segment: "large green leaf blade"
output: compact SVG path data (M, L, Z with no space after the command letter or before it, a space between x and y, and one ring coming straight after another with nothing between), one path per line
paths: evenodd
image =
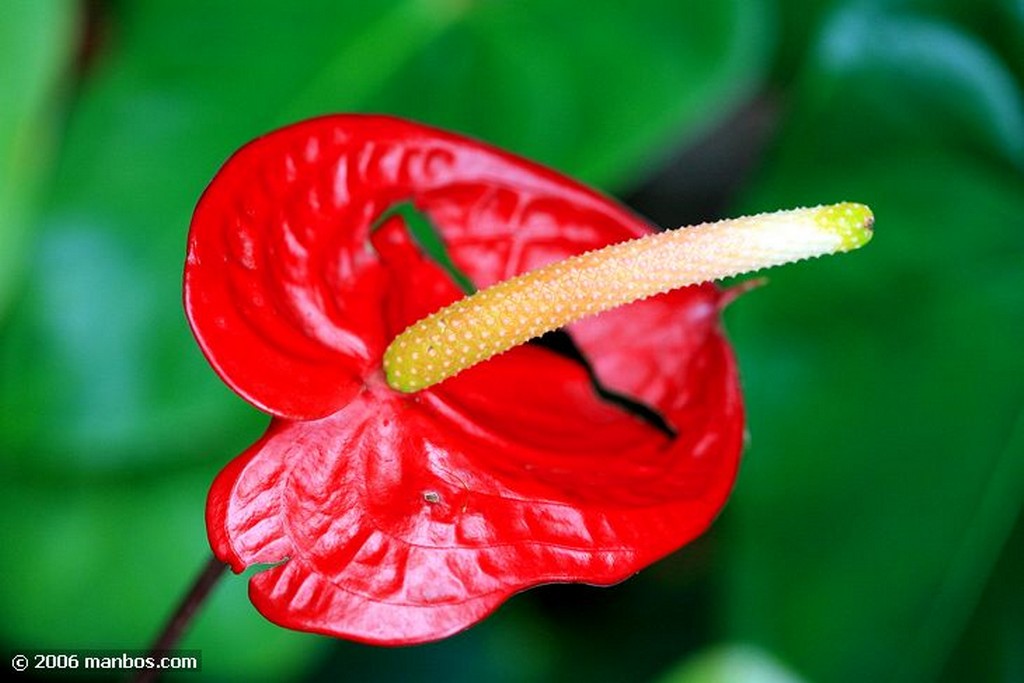
M763 2L684 3L656 1L637 6L562 1L483 4L438 40L373 99L374 108L403 111L419 119L469 132L608 188L628 187L642 181L642 172L670 146L684 144L753 91L763 74L774 31ZM419 86L416 101L409 101L406 88L429 83L431 93Z
M1024 470L1021 453L1007 453L1020 404L1019 381L1024 369L1019 352L1024 285L1015 264L1023 245L1006 227L1024 208L1022 186L960 158L910 157L921 182L943 184L950 173L960 178L958 191L945 190L939 202L929 186L907 189L904 159L881 157L895 172L869 166L822 183L809 174L792 180L800 189L764 195L771 204L800 202L807 196L844 192L870 202L878 213L877 235L868 252L842 264L813 264L773 277L770 287L736 304L729 320L743 364L752 440L731 509L736 529L732 601L737 631L783 653L814 680L892 679L902 656L912 649L937 658L934 646L915 642L927 625L937 643L963 627L964 608L955 605L934 614L941 592L970 606L993 561L990 553L961 550L961 546L999 547L1004 523L1019 511ZM941 661L910 663L909 670L933 670ZM909 675L899 680L927 680L927 676ZM995 507L982 515L982 502Z
M1003 118L994 101L1020 102L1020 89L1008 78L995 91L985 75L959 69L957 77L980 80L955 87L970 101L946 101L940 92L922 107L921 93L936 86L928 74L916 90L891 89L893 62L867 60L841 71L816 68L800 86L810 91L783 137L783 146L747 198L744 210L849 199L870 203L877 215L876 237L863 252L825 263L810 263L772 275L771 285L734 304L728 319L743 364L752 441L729 513L734 543L728 590L732 635L766 646L812 680L931 680L937 675L970 615L1024 500L1024 469L1019 430L1024 359L1018 350L1024 335L1024 234L1018 228L1024 207L1024 176L1015 168L1020 121ZM981 146L975 131L1001 121L1013 124ZM926 113L944 134L914 130L915 122ZM951 125L969 110L976 127ZM844 32L825 35L825 40L852 39ZM887 93L880 102L875 82ZM893 108L914 116L892 116Z

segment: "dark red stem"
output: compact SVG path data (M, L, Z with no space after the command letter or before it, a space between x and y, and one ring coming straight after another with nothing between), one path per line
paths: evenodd
M172 649L181 638L195 613L209 595L211 590L228 567L216 557L211 557L179 604L177 608L150 649L150 656L160 657L167 651ZM133 679L133 683L149 683L158 677L160 669L141 669Z

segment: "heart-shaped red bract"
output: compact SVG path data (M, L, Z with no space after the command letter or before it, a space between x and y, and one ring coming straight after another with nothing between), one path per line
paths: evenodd
M575 324L570 331L606 386L656 408L679 434L674 439L597 395L583 366L543 348L523 345L419 394L398 394L384 382L380 359L389 341L409 324L462 296L441 268L423 254L396 215L374 228L383 213L398 202L410 202L435 224L454 262L479 288L564 257L644 234L651 228L612 201L552 171L472 140L399 119L339 114L280 129L245 146L224 165L200 200L190 229L184 298L189 321L203 351L221 377L246 400L274 416L266 435L221 471L210 491L206 520L213 552L239 572L251 564L274 563L251 578L250 597L263 615L284 626L380 644L407 644L439 639L479 621L515 592L546 582L616 583L702 533L723 506L735 477L742 445L743 415L735 363L717 322L723 295L711 285L678 290Z

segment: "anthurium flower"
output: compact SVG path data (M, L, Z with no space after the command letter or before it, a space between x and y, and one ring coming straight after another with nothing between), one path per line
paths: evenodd
M188 318L203 351L219 375L245 399L273 416L266 434L219 473L210 490L206 520L213 552L237 572L255 564L273 565L250 578L250 597L263 615L284 626L380 644L406 644L438 639L474 624L519 590L546 582L616 583L687 543L705 529L722 508L734 481L743 440L743 411L735 361L719 325L719 311L730 295L707 283L664 292L696 263L735 264L740 271L773 263L773 245L820 229L827 245L802 246L783 260L849 248L849 228L870 226L864 207L845 205L730 223L724 237L708 238L725 224L712 224L665 243L647 241L562 266L562 260L652 233L648 224L608 199L557 173L470 139L389 117L344 115L319 118L278 130L243 147L221 169L197 206L189 237L184 291ZM501 283L467 300L446 271L423 252L391 206L408 201L435 225L453 262L479 289ZM515 344L565 323L591 367L538 346ZM590 370L606 389L632 398L659 413L671 430L661 429L596 392ZM456 364L423 383L400 378L427 373L434 357ZM662 253L699 255L680 267L650 255ZM741 231L775 223L770 241ZM595 317L575 318L640 297L650 297Z

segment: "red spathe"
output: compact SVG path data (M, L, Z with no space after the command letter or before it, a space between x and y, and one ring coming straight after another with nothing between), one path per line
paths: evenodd
M553 581L613 584L685 544L703 531L722 508L735 477L743 439L743 413L735 363L717 322L723 294L710 285L674 291L574 324L570 331L606 386L650 404L679 432L674 439L596 396L584 368L543 348L523 345L416 395L395 392L385 384L380 361L386 346L404 327L462 296L443 271L420 252L397 216L372 229L387 208L407 200L434 222L456 264L479 288L564 257L644 234L649 226L607 198L563 176L475 141L395 118L341 115L314 119L276 131L245 146L221 168L196 208L189 237L185 282L185 309L202 350L220 375L240 396L275 416L265 436L220 472L211 489L207 509L208 532L215 554L238 571L254 563L278 563L251 578L250 594L259 611L280 625L379 644L409 644L443 638L480 620L516 591Z

